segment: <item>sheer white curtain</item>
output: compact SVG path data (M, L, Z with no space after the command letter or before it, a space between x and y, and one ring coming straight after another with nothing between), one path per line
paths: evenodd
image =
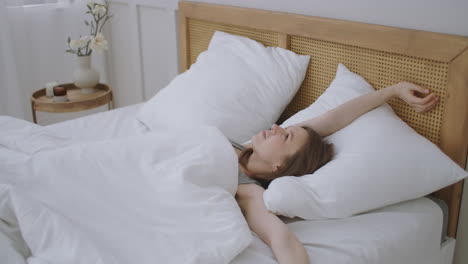
M89 29L84 25L84 21L87 1L81 0L61 0L40 4L48 1L36 0L36 3L29 0L0 0L0 115L8 115L32 121L31 111L30 96L36 89L44 87L45 82L56 81L60 83L71 82L73 70L75 66L75 55L65 52L67 36L76 39L81 35L89 34ZM101 73L101 80L107 80L103 55L93 54L93 66Z
M15 8L7 9L7 5L11 4L11 2L0 1L0 53L1 57L0 64L0 114L5 115L9 115L21 118L25 118L25 109L23 100L20 99L25 96L22 90L19 82L18 73L19 54L17 54L18 46L15 46L14 35L14 31L23 27L24 17L23 8ZM11 21L11 17L15 17L16 21ZM24 45L24 43L17 43L20 45Z

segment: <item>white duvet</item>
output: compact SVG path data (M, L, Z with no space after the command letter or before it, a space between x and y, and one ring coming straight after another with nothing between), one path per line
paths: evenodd
M237 186L237 158L228 141L216 128L209 127L186 131L149 133L132 137L91 142L67 139L45 131L42 127L23 121L7 117L0 117L0 217L4 234L10 235L12 240L23 240L24 248L5 245L12 263L139 263L228 263L249 245L252 237L234 197ZM21 258L26 250L29 257L25 260Z

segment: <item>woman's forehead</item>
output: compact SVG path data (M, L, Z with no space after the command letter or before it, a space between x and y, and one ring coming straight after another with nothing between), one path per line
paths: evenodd
M307 131L303 127L296 125L292 125L285 128L285 129L291 133L293 137L291 141L291 142L296 143L297 143L300 145L303 143L305 143L305 141L308 135Z
M299 130L297 131L301 130L305 130L305 129L298 125L292 125L288 126L284 129L288 129Z

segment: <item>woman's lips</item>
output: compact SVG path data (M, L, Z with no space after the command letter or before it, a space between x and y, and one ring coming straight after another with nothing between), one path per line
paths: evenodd
M265 129L263 132L262 130L262 134L264 138L265 140L266 138L266 134Z

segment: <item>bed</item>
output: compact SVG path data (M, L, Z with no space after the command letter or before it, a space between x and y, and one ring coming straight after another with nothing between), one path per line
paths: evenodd
M282 218L305 245L313 263L404 263L452 263L455 244L455 239L446 236L448 219L443 205L439 205L429 198L425 197L390 206L350 218L337 220L307 221L298 219ZM139 104L117 109L113 111L100 113L89 116L46 126L51 130L76 139L99 140L121 137L148 132L147 128L133 117L143 104ZM276 263L270 248L266 244L253 234L253 240L247 249L235 258L231 263Z
M466 163L468 140L467 104L468 70L468 38L351 22L252 9L188 2L179 2L179 63L181 72L186 71L196 60L199 54L205 50L214 32L218 30L254 39L268 46L277 46L289 49L299 54L313 54L316 58L311 61L301 88L284 112L279 121L285 120L317 99L333 78L336 64L343 63L364 77L377 89L403 79L417 82L434 90L441 98L441 107L426 115L415 115L407 106L396 100L391 103L397 114L419 133L438 146L464 169ZM311 263L451 263L453 258L462 187L463 182L459 182L435 193L449 208L445 214L441 205L426 197L403 202L343 219L309 221L297 219L282 218L305 246L311 258ZM143 103L43 127L45 132L75 141L108 141L150 134L150 129L135 118ZM0 255L11 263L23 263L20 254L26 259L30 253L17 237L19 230L1 221L0 243L5 246ZM276 263L268 246L252 234L247 246L239 250L231 259L230 263ZM184 263L202 263L199 258ZM178 263L168 258L165 263Z

